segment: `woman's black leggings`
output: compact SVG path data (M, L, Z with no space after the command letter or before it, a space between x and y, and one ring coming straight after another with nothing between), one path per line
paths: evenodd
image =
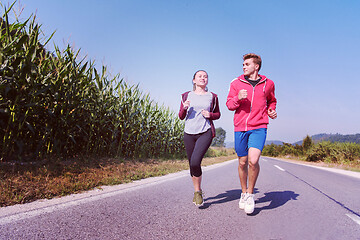
M200 177L202 174L201 166L201 162L206 152L210 146L212 141L212 133L211 129L210 129L206 131L206 132L198 134L190 134L184 133L184 141L190 167L190 172L191 176Z

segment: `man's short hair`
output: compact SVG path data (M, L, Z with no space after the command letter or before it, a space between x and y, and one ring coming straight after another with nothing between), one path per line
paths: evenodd
M245 60L250 59L252 58L254 62L254 63L259 65L259 67L258 71L260 71L261 67L262 61L260 56L253 53L247 53L249 54L245 54L243 57L244 62Z

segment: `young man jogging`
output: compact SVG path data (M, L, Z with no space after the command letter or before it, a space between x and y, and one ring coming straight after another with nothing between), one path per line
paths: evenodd
M235 79L231 82L226 104L229 110L234 111L235 150L237 152L239 163L238 169L242 192L239 203L239 208L243 209L248 214L253 213L255 207L254 194L254 187L260 171L259 161L261 153L265 143L267 131L267 126L269 122L268 116L273 119L277 118L276 108L275 87L273 81L262 75L258 74L261 67L261 57L255 54L251 53L243 56L243 68L244 74Z

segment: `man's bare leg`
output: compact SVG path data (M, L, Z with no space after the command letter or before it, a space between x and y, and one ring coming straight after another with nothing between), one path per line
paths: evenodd
M249 178L249 182L247 192L253 195L255 186L260 170L259 160L260 158L261 152L259 149L255 148L250 148L248 154L249 169L248 172Z
M238 169L240 182L241 184L242 192L245 193L247 192L247 186L248 168L248 156L243 156L245 157L238 157L239 162Z

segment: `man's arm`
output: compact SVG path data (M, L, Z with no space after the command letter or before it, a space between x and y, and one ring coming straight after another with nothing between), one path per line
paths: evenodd
M229 93L228 94L227 98L226 105L230 111L234 111L235 110L239 107L241 103L241 99L239 99L239 95L240 95L239 92L235 86L234 82L233 81L230 85ZM243 95L240 96L241 97L243 97Z
M277 100L275 96L275 86L273 82L272 82L270 94L267 97L268 114L270 118L274 119L277 118L277 114L276 109Z

